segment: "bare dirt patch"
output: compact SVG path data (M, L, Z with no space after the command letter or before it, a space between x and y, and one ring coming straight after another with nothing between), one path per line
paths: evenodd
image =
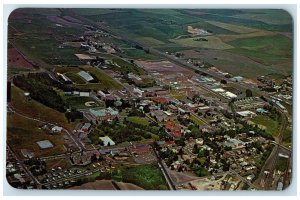
M187 75L189 75L193 73L192 71L185 69L175 64L168 61L162 61L156 62L144 61L138 60L140 61L136 61L136 64L147 71L152 72L157 72L163 74L174 74L181 73Z
M9 48L7 51L8 59L7 57L8 66L15 67L19 68L32 69L35 67L29 62L19 53L17 49L13 48Z

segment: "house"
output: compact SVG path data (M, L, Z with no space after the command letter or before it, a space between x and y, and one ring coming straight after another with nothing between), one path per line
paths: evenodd
M172 120L176 119L176 115L174 115L174 114L167 111L165 111L158 109L160 110L152 110L150 111L150 115L156 119L156 120L160 122Z
M153 101L160 104L164 104L169 103L169 100L167 98L163 97L156 97L152 99L154 100Z
M51 128L51 132L54 133L60 133L63 129L63 128L58 126L54 126Z
M109 92L107 92L99 90L97 93L98 96L100 96L101 100L115 100L115 98L114 94L112 94Z
M91 127L91 123L84 123L80 130L85 133L88 133Z
M133 93L137 94L139 97L143 97L144 95L144 91L138 88L134 88L133 91Z
M181 127L178 125L177 125L170 121L169 121L165 123L165 128L170 131L173 136L177 138L181 137L182 135Z
M243 77L239 76L236 76L229 79L230 80L234 82L239 82L243 80Z
M34 152L30 150L26 149L21 149L21 151L22 155L26 158L33 158L34 156Z

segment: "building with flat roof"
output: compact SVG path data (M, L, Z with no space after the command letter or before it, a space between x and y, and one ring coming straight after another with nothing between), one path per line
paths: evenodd
M53 144L48 140L44 140L36 142L39 146L41 149L46 149L54 147L53 146Z
M243 111L237 112L237 114L243 117L251 117L251 118L257 115L253 112L251 111L246 110L248 111Z
M84 71L81 71L77 73L78 75L88 82L94 80L94 79L89 73Z
M115 145L115 143L110 137L106 136L104 137L99 137L100 140L103 141L103 145L105 146L109 146L107 145L111 146Z
M51 132L54 133L60 133L63 129L63 128L58 126L54 126L51 128Z

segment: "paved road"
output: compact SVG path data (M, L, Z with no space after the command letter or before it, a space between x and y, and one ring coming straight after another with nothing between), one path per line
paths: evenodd
M165 166L158 154L155 148L152 147L156 157L157 157L158 163L158 165L162 172L168 185L170 190L176 190L176 187L171 178L168 172L168 171Z
M24 163L24 161L20 158L19 157L12 149L8 143L7 145L8 151L10 152L21 166L23 170L24 170L27 175L28 176L34 181L37 186L37 188L41 188L41 184L42 185L39 181L31 172Z

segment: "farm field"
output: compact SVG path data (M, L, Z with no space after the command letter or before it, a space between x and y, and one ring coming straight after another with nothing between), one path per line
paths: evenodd
M249 57L253 60L266 65L274 65L282 63L287 62L292 59L292 40L284 36L280 35L273 35L275 36L253 37L254 38L238 39L228 43L236 48L228 50L228 51Z
M241 34L248 33L249 33L260 31L258 29L250 28L242 26L236 25L225 23L218 22L214 21L206 21L209 23L213 25L230 31Z
M200 37L206 39L209 41L195 41L196 38L192 38L176 39L169 40L176 43L182 46L192 47L197 48L218 49L230 49L234 47L230 45L225 43L219 38L215 36L208 36L204 37Z
M280 15L278 14L278 10L274 10L276 9L272 10L255 11L251 11L249 9L246 13L233 15L232 17L244 19L252 19L258 21L259 21L270 24L290 24L291 20L291 17L289 13L283 10L282 11Z
M125 56L131 59L136 59L153 60L160 60L161 58L157 56L152 54L148 54L143 50L141 50L133 48L128 48L130 49L122 49L124 52Z

